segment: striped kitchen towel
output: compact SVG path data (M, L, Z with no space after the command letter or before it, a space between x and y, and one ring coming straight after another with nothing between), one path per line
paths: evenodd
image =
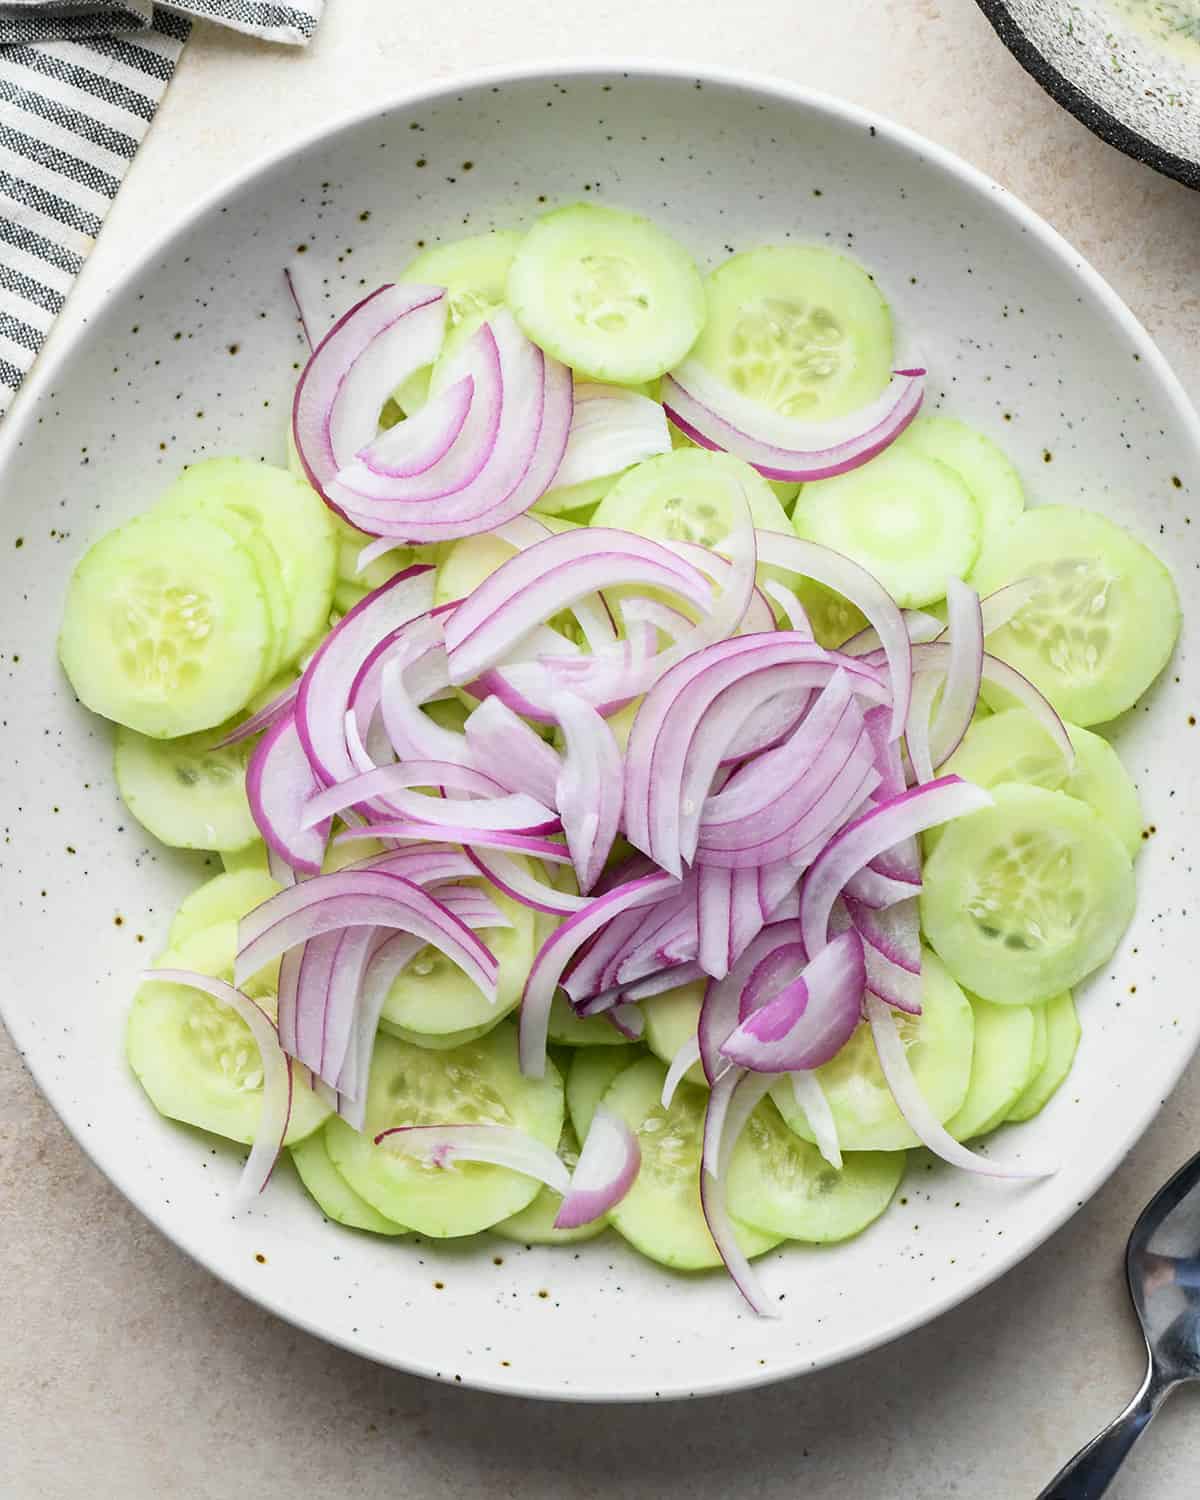
M0 415L5 411L35 358L102 225L108 209L165 92L191 28L189 13L265 39L303 45L315 31L324 0L277 4L264 0L180 0L169 8L143 0L0 0Z

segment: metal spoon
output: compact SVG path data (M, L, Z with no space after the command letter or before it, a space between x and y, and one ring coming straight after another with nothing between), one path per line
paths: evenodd
M1037 1500L1098 1500L1108 1489L1130 1449L1149 1424L1167 1395L1182 1382L1200 1378L1200 1153L1185 1164L1145 1207L1133 1228L1126 1250L1126 1271L1130 1291L1145 1337L1148 1354L1148 1372L1137 1394L1122 1413L1068 1462Z

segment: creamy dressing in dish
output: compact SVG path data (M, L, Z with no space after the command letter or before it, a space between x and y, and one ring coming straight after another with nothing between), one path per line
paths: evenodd
M1200 0L1109 0L1110 7L1140 32L1154 40L1174 55L1183 56L1200 65Z

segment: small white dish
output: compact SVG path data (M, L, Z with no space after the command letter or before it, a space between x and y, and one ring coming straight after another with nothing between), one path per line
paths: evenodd
M253 168L196 209L122 278L91 323L57 348L0 434L0 685L0 906L5 918L3 1016L42 1088L96 1164L179 1246L239 1290L313 1333L401 1369L499 1391L567 1399L634 1399L721 1391L800 1373L875 1347L959 1303L1027 1254L1094 1192L1148 1124L1200 1041L1192 942L1199 894L1191 857L1200 840L1200 727L1195 625L1200 599L1200 426L1174 376L1127 308L1064 241L993 182L929 143L857 109L778 83L641 65L556 65L454 82L369 112ZM638 1258L612 1235L571 1250L527 1250L486 1237L464 1245L378 1240L326 1224L284 1166L257 1208L235 1217L229 1203L240 1155L157 1116L123 1063L122 1026L136 971L161 947L173 906L204 874L202 859L161 850L122 810L111 779L109 729L76 706L53 649L65 583L73 563L103 530L143 509L184 461L226 450L283 461L285 416L302 349L280 272L301 246L330 279L331 306L393 275L423 241L526 220L543 205L590 196L654 214L711 264L734 249L788 236L848 246L875 271L931 371L931 401L995 434L1019 464L1032 499L1088 503L1135 530L1172 564L1185 601L1186 636L1157 689L1115 732L1153 827L1139 866L1139 913L1111 968L1082 991L1083 1043L1070 1082L1020 1140L1026 1154L1061 1161L1059 1174L1032 1187L978 1180L915 1155L898 1204L860 1239L829 1250L788 1247L760 1263L782 1316L757 1320L722 1275L674 1276Z

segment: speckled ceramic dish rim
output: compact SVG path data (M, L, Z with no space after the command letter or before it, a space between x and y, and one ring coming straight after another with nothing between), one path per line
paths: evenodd
M251 165L201 200L181 221L150 244L139 260L127 269L114 290L126 289L150 266L184 242L191 229L226 200L304 150L397 109L435 104L473 87L619 75L640 79L701 80L825 113L841 123L880 134L957 181L964 191L998 198L1021 227L1071 268L1071 273L1108 310L1175 411L1182 439L1200 455L1200 422L1175 374L1131 312L1088 263L1053 229L983 173L915 133L853 105L778 80L719 69L610 59L580 61L567 59L482 71L396 96L387 106L374 104L313 131ZM815 1362L802 1356L755 1372L701 1379L685 1388L660 1392L640 1388L575 1390L471 1374L465 1382L479 1389L553 1399L600 1401L711 1394L763 1384L856 1356L903 1335L963 1301L998 1278L1050 1236L1100 1187L1157 1114L1163 1100L1152 1096L1141 1100L1120 1151L1090 1162L1077 1179L1078 1198L1043 1218L1034 1233L1023 1232L989 1260L966 1286L944 1295L934 1308L894 1309L870 1334L844 1343L834 1354ZM37 368L16 412L0 433L0 476L11 455L35 427L39 394L52 390L56 377L72 357L72 335L64 338ZM187 1250L181 1229L142 1192L132 1173L124 1179L99 1160L100 1152L61 1105L58 1089L34 1067L34 1075L78 1142L142 1213L181 1248ZM217 1271L236 1290L314 1335L369 1357L382 1358L366 1341L321 1326L272 1288ZM447 1374L399 1352L389 1362L414 1373L446 1380ZM1168 1082L1173 1086L1191 1059L1191 1049L1182 1049L1173 1059ZM21 1047L19 1017L9 1017L10 1029Z

